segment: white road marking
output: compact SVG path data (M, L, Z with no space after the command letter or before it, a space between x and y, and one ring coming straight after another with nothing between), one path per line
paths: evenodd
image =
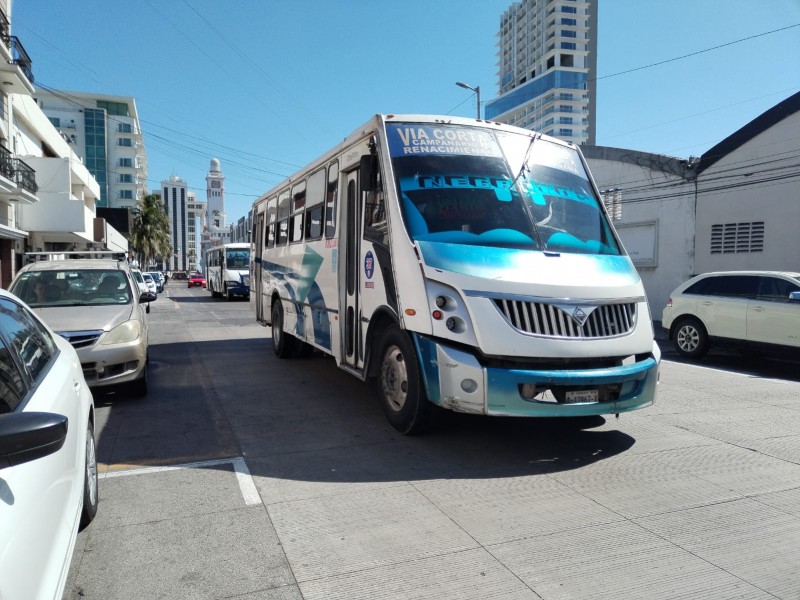
M98 474L100 479L121 477L156 473L229 464L233 466L239 487L246 506L254 506L262 503L259 493L243 457L229 458L176 465L162 466L107 472Z

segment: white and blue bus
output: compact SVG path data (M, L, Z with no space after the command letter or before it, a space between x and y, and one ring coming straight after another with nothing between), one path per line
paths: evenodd
M340 368L364 380L374 378L382 407L390 423L402 433L423 431L435 406L456 411L489 415L551 417L617 414L649 406L655 399L660 358L643 284L612 226L578 146L530 131L496 123L452 117L377 115L327 153L255 201L252 212L251 304L258 322L271 328L274 353L284 359L319 350L332 356Z
M250 295L250 243L229 243L210 248L206 253L206 285L209 292L214 296L223 296L230 300L237 295L249 299Z

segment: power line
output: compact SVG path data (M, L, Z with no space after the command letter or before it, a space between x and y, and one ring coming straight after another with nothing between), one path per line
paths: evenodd
M796 23L788 26L742 38L680 56L638 67L599 77L588 81L597 81L646 69L666 64L695 56L740 43L794 28L800 27L800 23Z

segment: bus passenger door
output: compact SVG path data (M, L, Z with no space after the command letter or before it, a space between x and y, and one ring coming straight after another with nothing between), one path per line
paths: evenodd
M346 174L344 184L346 188L345 194L344 213L342 220L343 228L338 238L344 242L343 273L340 273L340 303L342 308L340 315L342 363L360 369L362 362L359 357L360 323L359 289L360 281L359 265L360 245L360 204L359 171L355 170Z
M252 309L252 303L255 302L255 313L257 322L264 323L264 317L262 293L262 276L263 272L262 261L264 246L264 220L265 214L262 212L257 214L256 235L253 243L254 251L251 261L252 265L250 299Z

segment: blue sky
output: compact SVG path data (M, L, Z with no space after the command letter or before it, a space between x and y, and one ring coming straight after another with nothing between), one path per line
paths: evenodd
M135 96L148 155L150 189L159 189L161 181L177 174L203 198L210 158L219 158L226 181L226 208L228 223L247 213L253 199L340 141L375 113L424 113L474 116L476 95L455 85L456 80L480 87L483 103L497 95L496 38L501 13L512 3L508 0L306 0L302 2L267 0L80 0L13 0L12 33L19 37L32 59L35 83L49 88ZM760 35L800 23L800 0L670 0L599 0L597 144L686 157L700 154L800 88L800 26Z

